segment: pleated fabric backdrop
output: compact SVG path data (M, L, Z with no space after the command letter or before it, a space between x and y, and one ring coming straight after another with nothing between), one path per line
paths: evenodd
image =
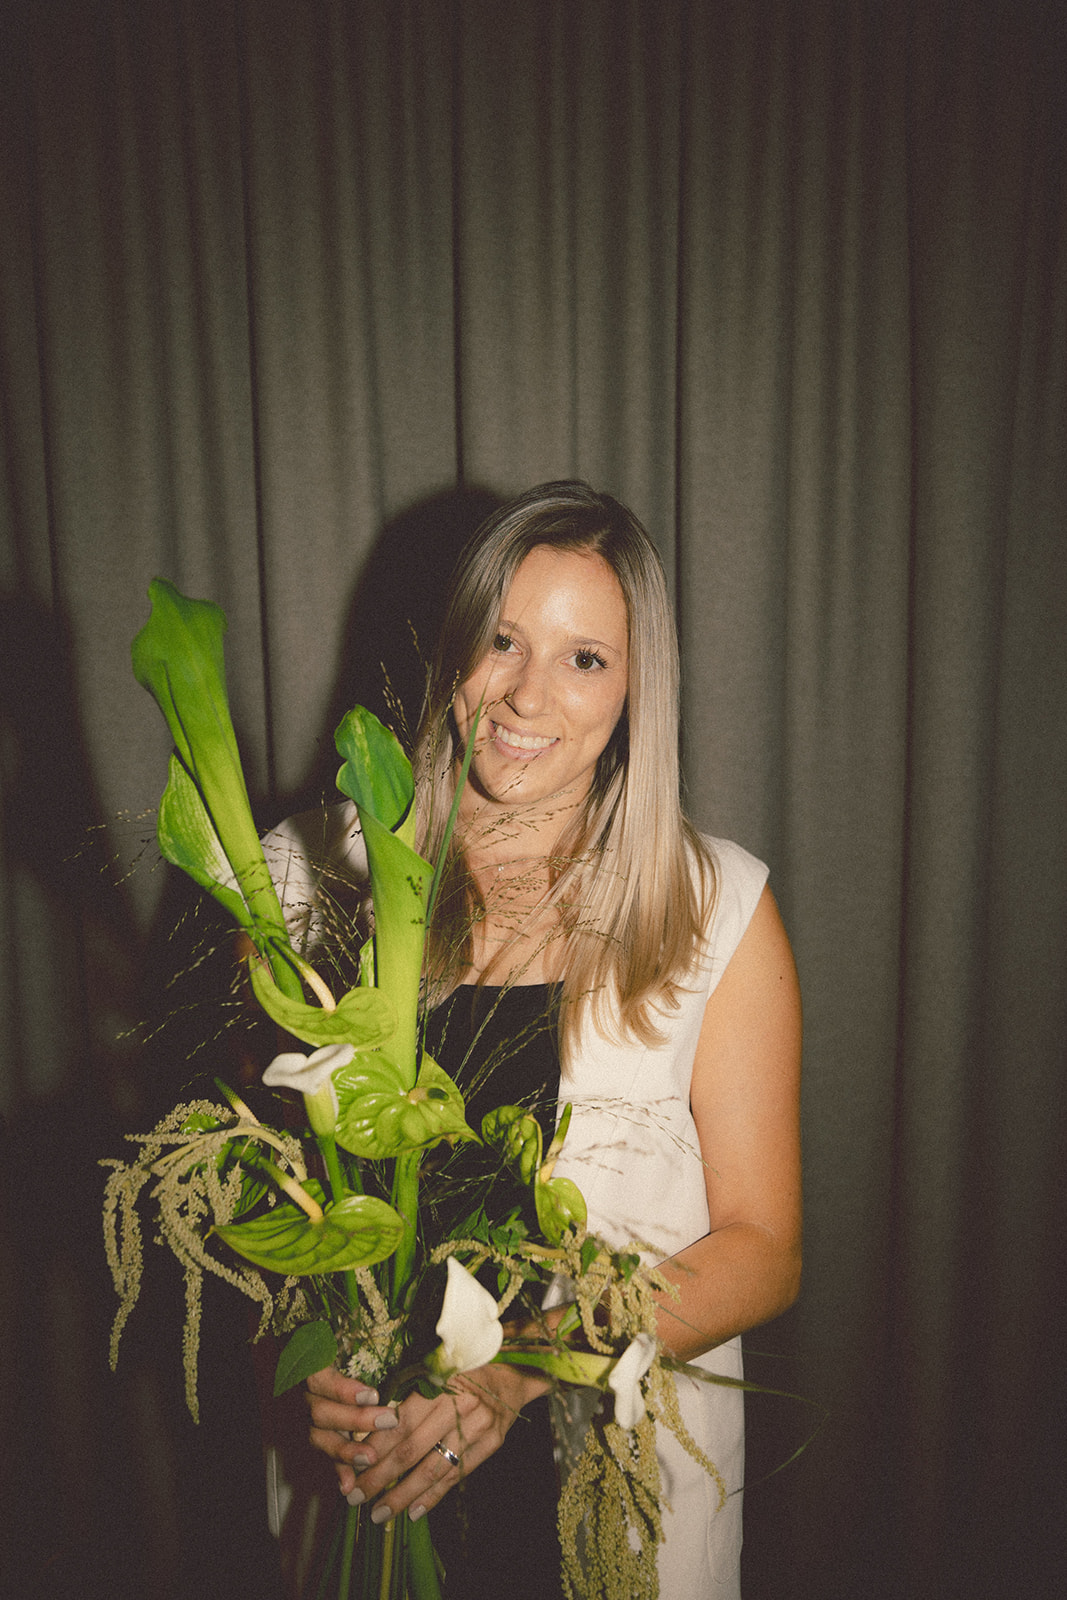
M686 778L694 819L765 856L795 942L806 998L807 1281L797 1309L751 1339L754 1375L827 1406L829 1422L798 1462L748 1495L746 1561L750 1600L1043 1596L1063 1578L1064 1223L1067 918L1067 153L1065 12L1058 0L658 0L4 0L0 41L0 313L3 870L0 1023L5 1052L4 1458L20 1594L269 1594L273 1556L240 1531L259 1516L259 1484L190 1513L182 1484L245 1425L223 1379L213 1425L195 1436L174 1417L165 1308L116 1380L105 1372L107 1291L98 1243L99 1157L113 1155L159 1097L158 1058L129 1033L157 997L177 901L146 842L165 771L166 732L127 664L154 574L226 607L232 704L264 826L331 783L331 727L347 702L398 697L411 717L448 561L492 500L547 478L580 475L631 503L663 550L682 633ZM791 1452L808 1425L796 1407L754 1398L749 1410L755 1476ZM190 1526L204 1561L190 1577Z

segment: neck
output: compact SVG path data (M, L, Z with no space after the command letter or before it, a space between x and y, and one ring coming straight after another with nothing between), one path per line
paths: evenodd
M565 792L528 807L509 807L500 802L481 796L468 785L461 801L458 822L459 842L471 871L477 876L484 872L531 866L539 862L547 866L560 839L572 821L584 797Z

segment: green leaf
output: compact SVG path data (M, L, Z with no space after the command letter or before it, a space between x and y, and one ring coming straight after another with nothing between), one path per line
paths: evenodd
M473 1140L478 1137L465 1121L463 1099L455 1083L430 1057L424 1057L416 1085L407 1089L404 1075L388 1054L378 1052L357 1055L350 1064L336 1072L333 1081L339 1104L336 1133L338 1143L355 1155L376 1160L430 1147L447 1138Z
M600 1241L594 1236L586 1238L582 1244L580 1254L580 1262L582 1273L587 1273L600 1253L601 1248Z
M329 1323L323 1319L300 1326L288 1341L279 1356L274 1383L273 1394L278 1397L313 1374L333 1365L338 1355L336 1338Z
M396 1029L395 1009L388 996L379 989L356 987L344 995L333 1011L290 998L275 985L266 966L250 957L249 972L253 990L261 1006L278 1025L304 1042L318 1046L336 1043L352 1043L358 1050L374 1049L394 1036Z
M370 813L390 832L395 832L409 816L413 820L414 783L411 765L394 734L363 706L357 706L347 713L335 733L335 746L345 761L337 776L337 787L357 804L361 814ZM413 844L413 833L405 841Z
M218 1226L214 1231L239 1254L263 1269L282 1275L314 1275L366 1267L393 1255L404 1233L404 1221L390 1205L374 1197L354 1195L326 1208L322 1221L313 1223L302 1209L286 1201L261 1216L246 1222ZM320 1201L323 1193L319 1185L310 1181L304 1186Z
M492 1228L490 1238L495 1248L504 1254L511 1255L529 1238L530 1232L519 1211L515 1211L502 1223Z

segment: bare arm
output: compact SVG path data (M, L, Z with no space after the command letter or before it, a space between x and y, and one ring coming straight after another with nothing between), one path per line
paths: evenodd
M658 1327L662 1343L675 1355L687 1360L786 1310L800 1289L801 1213L799 1110L801 1019L799 988L791 950L773 896L765 889L743 938L708 1003L693 1070L691 1104L705 1166L710 1222L708 1234L670 1259L662 1268L679 1288L679 1301L664 1301Z

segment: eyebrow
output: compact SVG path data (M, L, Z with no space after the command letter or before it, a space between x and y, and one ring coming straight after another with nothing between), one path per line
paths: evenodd
M595 646L619 655L623 653L624 647L614 644L590 634L581 633L568 636L567 643L573 646ZM505 618L500 618L495 626L497 633L525 633L520 623L511 621Z

